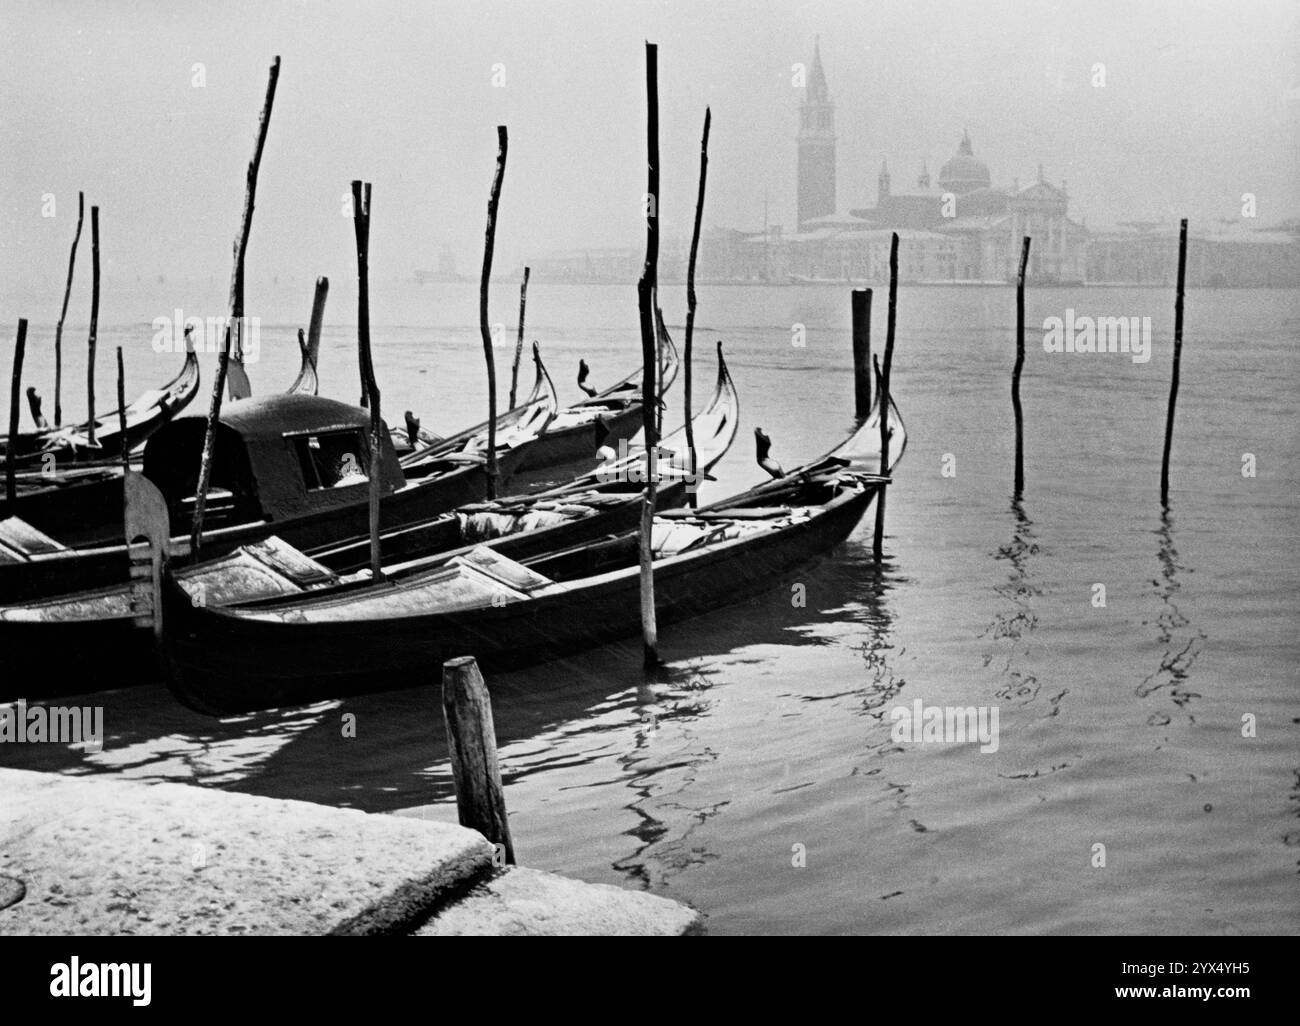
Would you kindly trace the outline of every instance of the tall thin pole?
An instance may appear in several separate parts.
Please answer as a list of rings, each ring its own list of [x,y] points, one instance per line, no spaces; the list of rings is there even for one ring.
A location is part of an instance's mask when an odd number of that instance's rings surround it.
[[[56,327],[55,354],[54,426],[59,427],[62,423],[61,392],[62,376],[62,355],[61,338],[70,298],[70,294],[73,281],[76,255],[84,220],[84,192],[78,192],[78,218],[73,242],[71,248],[65,294],[59,320]]]
[[[92,303],[88,342],[87,390],[88,402],[88,442],[92,446],[96,443],[94,369],[97,341],[97,326],[100,291],[100,266],[99,251],[98,206],[92,206],[91,211],[92,239]]]
[[[117,387],[119,426],[121,438],[121,459],[124,470],[129,470],[130,462],[130,448],[127,435],[127,419],[125,395],[123,349],[120,345],[116,348],[117,364]]]
[[[885,477],[890,473],[889,456],[891,391],[890,381],[895,334],[897,297],[899,236],[895,231],[891,240],[887,327],[883,372],[877,367],[880,412],[880,476]],[[883,560],[883,541],[887,485],[882,481],[878,493],[873,551],[875,560],[879,563]]]
[[[488,436],[488,449],[486,465],[488,498],[496,498],[498,467],[496,453],[496,429],[497,407],[495,363],[491,335],[488,323],[488,292],[494,248],[496,221],[508,150],[508,135],[506,126],[500,124],[497,128],[498,138],[498,157],[488,207],[484,256],[480,285],[479,319],[481,336],[487,369],[489,409]]]
[[[688,309],[685,334],[685,376],[684,389],[685,425],[691,484],[695,485],[696,460],[692,408],[692,373],[693,333],[697,302],[695,290],[695,274],[706,187],[708,160],[708,142],[711,123],[711,111],[707,106],[701,144],[700,171],[696,210],[688,266]],[[688,492],[688,503],[692,506],[697,505],[697,492],[693,486]]]
[[[871,410],[871,377],[870,324],[873,293],[871,288],[853,289],[851,296],[852,340],[854,375],[855,416],[858,422],[865,421]]]
[[[1015,463],[1014,496],[1017,501],[1022,499],[1024,484],[1023,447],[1023,415],[1020,394],[1020,382],[1025,356],[1025,283],[1031,240],[1029,236],[1024,236],[1017,278],[1016,305],[1016,329],[1017,351],[1012,380],[1012,399],[1015,422]]]
[[[1171,384],[1168,403],[1166,429],[1162,462],[1161,485],[1161,505],[1167,509],[1169,504],[1169,470],[1176,405],[1179,383],[1184,311],[1184,302],[1188,223],[1188,219],[1182,218],[1180,227],[1175,315],[1174,351]]]
[[[13,360],[7,458],[6,463],[6,495],[9,515],[13,515],[16,498],[16,468],[18,456],[18,441],[21,379],[28,323],[27,319],[21,318],[18,324],[18,331]]]
[[[369,467],[368,471],[369,489],[369,531],[372,579],[376,581],[382,578],[382,557],[379,531],[383,434],[380,406],[380,393],[374,373],[369,327],[368,288],[368,251],[371,205],[371,184],[355,180],[351,184],[358,272],[358,350],[362,391],[367,400],[370,416]]]
[[[647,134],[647,242],[643,272],[638,284],[638,296],[643,362],[642,402],[646,463],[639,546],[641,611],[645,668],[658,665],[656,616],[654,594],[652,541],[654,512],[657,498],[657,468],[656,393],[658,331],[653,304],[657,286],[657,265],[659,246],[659,162],[657,64],[657,45],[646,41]]]
[[[243,367],[245,299],[245,259],[251,228],[259,167],[269,127],[280,67],[280,58],[277,54],[273,59],[269,72],[267,91],[259,122],[258,134],[253,156],[247,171],[245,202],[240,233],[235,242],[234,263],[230,294],[230,317],[234,326],[228,381],[231,399],[247,398],[252,394],[251,385]]]
[[[520,301],[518,330],[516,347],[513,360],[508,409],[513,409],[517,401],[517,388],[519,368],[524,340],[526,301],[527,290],[530,272],[530,268],[525,265],[523,278],[520,289]]]
[[[232,327],[242,322],[244,306],[244,264],[253,211],[257,175],[271,114],[271,110],[280,67],[280,58],[276,55],[270,68],[267,95],[261,115],[255,149],[246,177],[246,194],[240,234],[235,244],[235,266],[232,274],[231,297],[231,314],[227,321],[206,426],[191,533],[191,553],[196,560],[201,549],[203,523],[212,466],[216,429],[219,420],[223,394],[230,372],[232,349]],[[241,364],[235,375],[243,380],[231,386],[231,398],[250,396],[251,390]]]

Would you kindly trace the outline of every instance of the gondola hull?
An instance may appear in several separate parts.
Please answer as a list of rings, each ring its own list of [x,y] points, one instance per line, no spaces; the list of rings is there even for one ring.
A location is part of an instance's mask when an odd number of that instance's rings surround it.
[[[186,593],[175,585],[164,593],[170,687],[185,705],[211,715],[228,715],[255,709],[301,704],[331,697],[410,686],[416,680],[435,680],[444,659],[473,654],[486,671],[518,668],[636,633],[639,629],[639,577],[634,567],[573,590],[520,603],[456,613],[415,614],[395,619],[321,623],[270,622],[229,615],[220,610],[195,611]],[[739,601],[848,538],[877,494],[874,486],[836,500],[815,517],[784,530],[658,561],[654,572],[658,623],[669,624]]]
[[[0,603],[10,603],[116,583],[127,578],[130,564],[124,542],[89,548],[78,548],[25,561],[0,565]],[[368,531],[367,487],[357,485],[355,502],[310,514],[273,521],[260,521],[204,529],[202,555],[206,558],[223,554],[275,534],[298,549],[314,548]],[[454,507],[483,499],[487,493],[487,477],[481,466],[471,464],[397,490],[381,498],[380,528],[389,529],[428,518]],[[499,472],[506,488],[525,446],[499,454]],[[174,554],[175,565],[184,566],[190,561],[188,553]]]

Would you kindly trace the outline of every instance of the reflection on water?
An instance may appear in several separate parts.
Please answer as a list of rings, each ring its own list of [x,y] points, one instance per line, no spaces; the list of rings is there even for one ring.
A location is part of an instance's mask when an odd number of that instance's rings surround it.
[[[1157,637],[1163,651],[1158,667],[1144,678],[1134,691],[1138,697],[1145,698],[1166,691],[1173,704],[1187,716],[1189,722],[1195,722],[1195,718],[1188,706],[1193,698],[1201,697],[1187,687],[1191,669],[1202,649],[1207,634],[1192,625],[1175,600],[1181,587],[1178,574],[1187,569],[1180,562],[1174,543],[1173,516],[1166,508],[1162,513],[1160,526],[1156,532],[1159,542],[1157,557],[1160,567],[1160,578],[1152,582],[1162,605],[1155,622]],[[1151,712],[1147,722],[1149,726],[1164,726],[1171,722],[1170,716],[1164,711]]]
[[[1029,636],[1039,623],[1034,602],[1043,593],[1030,574],[1030,557],[1038,555],[1039,547],[1032,523],[1019,498],[1012,501],[1013,533],[1011,541],[999,549],[994,558],[1011,566],[1007,580],[995,586],[994,591],[1002,601],[1002,605],[995,609],[994,619],[980,636],[989,638],[991,646],[984,654],[985,668],[999,659],[1002,682],[994,694],[997,700],[1015,705],[1029,705],[1037,696],[1041,687],[1037,677],[1024,667],[1030,650]],[[1051,710],[1054,714],[1065,691],[1053,698]]]

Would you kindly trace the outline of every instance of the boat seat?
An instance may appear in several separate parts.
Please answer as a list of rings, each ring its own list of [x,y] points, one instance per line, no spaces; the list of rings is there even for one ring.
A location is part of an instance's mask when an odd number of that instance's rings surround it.
[[[262,598],[297,594],[337,583],[339,579],[332,571],[274,535],[260,541],[246,545],[213,561],[180,570],[175,577],[195,603],[220,605],[255,601]]]
[[[526,595],[554,584],[552,580],[491,548],[481,546],[451,560],[448,565],[470,567],[507,587]]]
[[[267,608],[250,615],[258,619],[305,623],[350,622],[368,617],[394,618],[425,614],[431,610],[447,613],[497,607],[564,590],[564,586],[491,549],[480,547],[449,561],[445,567],[404,580],[397,580],[366,594],[323,598],[320,602]]]
[[[0,520],[0,563],[17,563],[28,562],[35,556],[47,555],[67,551],[66,546],[16,516]]]

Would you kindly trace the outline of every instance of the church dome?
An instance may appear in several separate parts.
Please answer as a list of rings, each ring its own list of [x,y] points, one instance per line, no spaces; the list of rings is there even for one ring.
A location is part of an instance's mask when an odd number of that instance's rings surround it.
[[[938,180],[941,188],[959,194],[991,186],[991,176],[986,164],[974,157],[970,140],[968,134],[964,132],[958,151],[941,169]]]

